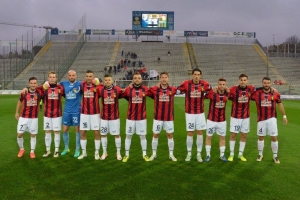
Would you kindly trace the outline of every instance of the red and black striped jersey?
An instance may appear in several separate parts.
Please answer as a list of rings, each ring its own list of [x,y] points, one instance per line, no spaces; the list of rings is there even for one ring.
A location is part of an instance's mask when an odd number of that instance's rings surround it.
[[[210,101],[208,115],[207,119],[208,119],[215,122],[222,122],[226,120],[226,105],[228,98],[228,93],[225,92],[224,94],[216,93],[215,94],[212,90],[206,95],[209,100],[210,98]]]
[[[22,109],[20,115],[21,117],[26,118],[37,118],[38,116],[39,107],[39,103],[41,99],[41,95],[37,90],[33,92],[28,91],[27,93],[23,94],[20,95],[20,99],[19,99],[22,104]]]
[[[177,89],[176,88],[172,86],[168,86],[167,88],[163,88],[156,86],[150,88],[150,97],[154,99],[154,118],[155,120],[164,121],[173,121],[174,119],[174,97],[176,93]]]
[[[100,93],[102,105],[101,115],[101,119],[108,120],[113,120],[118,119],[120,118],[119,113],[119,103],[118,99],[123,97],[122,96],[123,92],[121,88],[117,86],[113,86],[112,88],[101,87],[100,89]]]
[[[204,112],[204,94],[212,89],[210,85],[207,81],[203,80],[200,80],[199,84],[194,84],[192,80],[187,80],[183,82],[177,89],[185,93],[185,112],[191,114],[200,114]]]
[[[51,84],[49,88],[47,90],[43,89],[43,86],[39,86],[38,88],[40,92],[41,91],[43,98],[42,96],[44,103],[44,116],[50,118],[62,117],[62,104],[61,100],[63,95],[64,95],[64,89],[62,85],[52,84]]]
[[[266,93],[262,90],[257,90],[252,97],[252,101],[253,99],[256,103],[257,111],[257,121],[262,121],[266,120],[270,118],[277,117],[276,107],[276,103],[281,103],[280,95],[277,91],[276,93],[272,92]]]
[[[252,94],[256,91],[255,87],[251,85],[249,85],[244,88],[242,88],[239,86],[234,86],[230,88],[230,92],[229,99],[230,100],[232,101],[231,116],[231,117],[239,119],[243,119],[251,117],[250,116],[250,102]]]
[[[137,87],[133,86],[132,88],[128,87],[126,88],[124,92],[124,96],[128,101],[127,119],[132,120],[142,120],[146,119],[146,96],[149,96],[150,94],[149,89],[148,87],[141,85],[143,86]]]
[[[100,88],[104,86],[97,85],[99,86],[95,86],[94,84],[88,84],[87,82],[83,81],[80,86],[80,89],[82,93],[81,112],[79,113],[84,114],[90,115],[99,114],[100,112],[99,102],[100,94]]]

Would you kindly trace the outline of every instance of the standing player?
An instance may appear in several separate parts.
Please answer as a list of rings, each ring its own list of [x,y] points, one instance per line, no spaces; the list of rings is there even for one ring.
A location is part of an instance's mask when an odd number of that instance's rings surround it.
[[[146,135],[147,131],[146,110],[146,98],[149,94],[149,88],[142,85],[142,77],[140,73],[136,72],[133,75],[133,87],[127,87],[124,93],[124,97],[128,100],[128,107],[126,123],[126,130],[125,149],[126,153],[122,161],[127,162],[129,158],[129,153],[131,142],[132,135],[135,133],[140,136],[141,145],[143,154],[143,158],[145,161],[149,161],[149,157],[146,155],[147,145]]]
[[[16,110],[15,117],[18,121],[17,132],[17,142],[20,149],[18,155],[19,158],[22,157],[25,151],[24,146],[23,133],[26,131],[30,132],[31,138],[30,142],[31,146],[30,157],[35,159],[35,153],[34,153],[36,146],[36,135],[38,132],[38,123],[39,103],[41,98],[40,94],[36,89],[38,85],[37,80],[34,76],[29,79],[29,84],[28,93],[22,94],[21,95],[16,107]],[[20,114],[19,110],[22,105],[22,109]]]
[[[62,155],[66,155],[69,151],[70,153],[69,146],[69,129],[70,125],[75,127],[76,137],[76,149],[74,155],[74,157],[78,157],[80,154],[80,134],[79,130],[80,110],[80,105],[82,94],[80,90],[80,88],[81,82],[76,80],[77,76],[75,71],[71,69],[68,73],[68,81],[62,81],[60,84],[64,87],[65,97],[65,104],[63,116],[63,137],[65,148],[61,154]]]
[[[78,157],[78,159],[82,159],[87,156],[86,150],[87,142],[86,134],[88,130],[92,130],[94,131],[95,153],[95,160],[99,160],[100,138],[100,114],[99,99],[100,95],[99,88],[101,86],[97,86],[93,83],[94,75],[93,71],[87,69],[86,74],[86,80],[81,84],[81,88],[80,88],[83,94],[81,109],[80,120],[80,124],[81,138],[80,142],[82,150],[82,154]]]
[[[119,105],[118,99],[121,98],[122,92],[121,88],[118,87],[113,85],[113,80],[111,75],[107,73],[104,77],[104,85],[105,86],[100,89],[100,94],[102,103],[101,118],[101,131],[103,154],[100,159],[103,160],[107,157],[107,134],[110,133],[110,134],[115,136],[115,143],[117,151],[116,155],[117,159],[118,160],[122,160],[122,157],[120,152],[121,146],[120,128]]]
[[[212,90],[207,94],[207,98],[210,99],[209,109],[208,113],[207,122],[207,126],[206,147],[206,153],[207,155],[205,159],[205,162],[209,162],[211,158],[211,142],[213,134],[216,132],[219,136],[220,142],[219,140],[220,152],[220,159],[224,162],[228,162],[228,161],[224,154],[225,150],[226,122],[225,112],[227,100],[228,98],[228,94],[225,89],[226,89],[226,79],[220,78],[218,81],[218,88],[216,93]]]
[[[204,110],[204,94],[210,90],[211,90],[211,86],[208,82],[204,80],[200,80],[202,76],[202,71],[196,67],[192,72],[192,80],[187,80],[182,83],[177,89],[184,93],[185,93],[185,115],[186,119],[187,139],[186,141],[188,153],[185,161],[190,161],[192,156],[191,150],[192,151],[194,131],[197,130],[197,142],[196,140],[197,148],[197,158],[198,162],[203,162],[201,155],[202,148],[203,144],[203,135],[202,130],[206,130],[206,124]]]
[[[177,161],[176,157],[173,155],[174,145],[173,133],[174,131],[174,97],[177,90],[174,86],[168,86],[169,76],[167,72],[162,72],[160,75],[160,85],[149,88],[151,93],[150,97],[154,99],[154,110],[153,131],[152,148],[153,152],[149,160],[152,161],[156,158],[156,154],[158,143],[159,133],[161,132],[162,128],[166,131],[168,140],[169,154],[169,158],[173,161]]]
[[[255,87],[251,85],[248,85],[248,76],[245,74],[241,74],[239,77],[239,86],[234,86],[230,88],[230,94],[229,98],[232,102],[231,114],[230,125],[230,133],[231,131],[229,146],[230,144],[230,155],[227,161],[233,161],[234,156],[234,152],[236,137],[239,132],[241,132],[240,139],[239,153],[238,158],[242,161],[246,161],[246,159],[243,155],[244,149],[245,149],[247,133],[249,133],[250,129],[250,104],[251,96],[255,90]]]
[[[57,85],[57,79],[56,74],[53,70],[48,73],[48,82],[46,82],[43,86],[39,87],[43,95],[44,107],[44,123],[45,137],[46,151],[43,157],[48,157],[51,153],[50,149],[52,141],[51,134],[52,129],[54,132],[55,150],[54,157],[58,157],[59,155],[60,136],[62,116],[62,106],[61,99],[64,93],[63,87],[61,85]]]
[[[268,134],[271,138],[271,146],[273,154],[273,161],[277,164],[281,163],[278,158],[278,145],[277,134],[278,136],[277,120],[276,103],[277,103],[281,112],[283,116],[283,122],[285,126],[288,123],[284,107],[282,103],[280,98],[280,94],[271,90],[271,79],[268,77],[264,77],[262,81],[263,90],[257,90],[251,98],[256,102],[257,112],[257,122],[258,120],[257,126],[258,144],[258,148],[259,154],[256,161],[262,161],[263,157],[264,141],[264,137]]]

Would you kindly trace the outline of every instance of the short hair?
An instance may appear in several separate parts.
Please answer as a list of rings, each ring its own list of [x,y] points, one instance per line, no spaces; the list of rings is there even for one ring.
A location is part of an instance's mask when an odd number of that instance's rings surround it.
[[[29,82],[32,80],[36,80],[37,82],[37,78],[35,77],[31,77],[30,79],[29,77]]]
[[[267,80],[271,81],[272,80],[268,77],[264,77],[262,80],[262,81]]]
[[[239,77],[239,79],[245,77],[248,79],[248,76],[245,74],[241,74]]]
[[[137,71],[133,73],[133,76],[138,75],[142,75]]]
[[[218,82],[219,81],[223,81],[226,82],[226,79],[224,78],[219,78]]]
[[[90,73],[94,74],[95,73],[91,70],[86,70],[86,73]]]
[[[52,74],[56,75],[56,72],[54,71],[49,71],[48,74],[48,78],[50,74]]]
[[[202,71],[198,68],[194,68],[192,71],[192,73],[193,75],[195,71],[201,72],[200,73],[200,75],[202,75]]]
[[[110,74],[106,74],[105,73],[104,78],[111,77],[112,79],[112,75]]]
[[[164,71],[160,73],[160,78],[162,75],[166,75],[168,78],[169,76],[168,72],[167,72]]]

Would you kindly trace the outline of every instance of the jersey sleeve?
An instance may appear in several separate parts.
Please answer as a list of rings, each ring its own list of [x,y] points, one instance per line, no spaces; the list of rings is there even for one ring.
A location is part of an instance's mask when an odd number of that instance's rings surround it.
[[[177,87],[177,90],[181,90],[180,91],[185,93],[186,91],[186,81],[184,81],[184,83],[183,81],[181,85]]]

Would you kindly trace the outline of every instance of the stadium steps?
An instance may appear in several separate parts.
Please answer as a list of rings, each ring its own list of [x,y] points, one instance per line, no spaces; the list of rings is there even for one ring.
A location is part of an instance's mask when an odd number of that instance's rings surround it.
[[[119,49],[120,49],[120,42],[116,42],[113,52],[111,56],[111,58],[108,66],[114,66],[115,61],[117,57]]]
[[[31,69],[40,59],[47,51],[52,45],[53,42],[51,41],[49,41],[41,50],[35,57],[31,63],[29,63],[29,65],[15,78],[19,79],[23,79],[22,78],[24,75],[25,74],[29,71],[31,70]]]
[[[190,74],[191,76],[192,70],[192,68],[190,59],[189,54],[188,45],[187,43],[183,43],[182,45],[184,54],[185,61],[189,76]]]
[[[188,46],[188,50],[192,66],[194,66],[191,68],[199,68],[197,62],[196,55],[195,57],[195,52],[193,46],[193,44],[189,43],[186,45]]]

